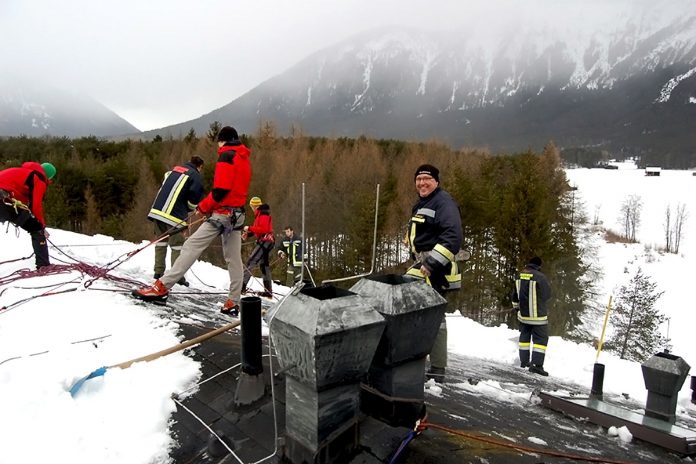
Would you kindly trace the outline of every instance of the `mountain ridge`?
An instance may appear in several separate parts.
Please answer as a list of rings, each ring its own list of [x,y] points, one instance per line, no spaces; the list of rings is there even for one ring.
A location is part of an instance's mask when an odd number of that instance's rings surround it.
[[[21,135],[41,137],[46,135],[75,137],[88,136],[108,136],[139,133],[137,128],[108,108],[88,96],[78,93],[41,85],[31,81],[20,84],[6,77],[0,84],[0,136],[14,136]]]
[[[363,33],[315,53],[224,106],[194,120],[148,132],[144,136],[206,131],[213,121],[235,125],[241,132],[254,132],[261,121],[272,121],[280,130],[299,125],[305,134],[325,136],[370,136],[380,138],[423,139],[435,138],[455,146],[488,146],[493,152],[538,148],[553,138],[560,146],[601,146],[614,151],[632,151],[638,154],[662,150],[689,157],[696,151],[687,121],[696,115],[696,12],[693,7],[688,12],[654,21],[646,14],[624,19],[612,30],[595,33],[536,36],[533,29],[516,34],[513,30],[493,44],[465,35],[453,39],[445,33],[402,28]]]

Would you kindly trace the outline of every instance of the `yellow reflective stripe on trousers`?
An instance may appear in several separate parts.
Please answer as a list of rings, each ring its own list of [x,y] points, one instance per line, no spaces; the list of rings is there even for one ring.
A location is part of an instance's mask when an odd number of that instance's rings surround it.
[[[545,353],[547,346],[545,345],[534,344],[533,346],[532,344],[532,351],[538,352]]]

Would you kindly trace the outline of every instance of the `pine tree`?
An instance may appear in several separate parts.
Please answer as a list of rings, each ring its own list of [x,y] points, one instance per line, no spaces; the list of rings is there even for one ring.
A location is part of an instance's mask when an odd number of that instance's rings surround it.
[[[645,360],[656,352],[664,347],[667,341],[660,331],[660,325],[666,318],[655,308],[655,304],[664,292],[656,292],[656,285],[648,276],[644,275],[640,267],[634,276],[628,284],[621,287],[614,312],[613,326],[615,331],[606,348],[618,354],[621,358],[641,362]]]
[[[209,125],[209,129],[206,134],[206,136],[211,142],[215,142],[218,134],[220,130],[222,127],[221,123],[219,121],[215,121]]]

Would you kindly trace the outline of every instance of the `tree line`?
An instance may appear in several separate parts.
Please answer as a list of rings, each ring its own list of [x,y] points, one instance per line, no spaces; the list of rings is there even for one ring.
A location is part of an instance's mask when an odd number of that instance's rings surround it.
[[[554,291],[550,333],[567,335],[580,325],[584,302],[591,291],[577,238],[577,224],[580,219],[561,163],[558,149],[550,142],[541,153],[531,152],[492,155],[475,149],[453,149],[441,143],[375,139],[310,137],[295,129],[286,137],[279,136],[271,123],[262,123],[254,134],[241,137],[251,151],[252,179],[249,193],[269,204],[278,238],[286,225],[302,230],[302,194],[304,185],[304,224],[312,274],[316,281],[360,274],[371,268],[377,183],[379,191],[375,269],[376,273],[402,273],[409,264],[409,255],[402,242],[415,199],[414,171],[420,164],[429,163],[439,167],[441,184],[459,203],[464,231],[464,247],[472,256],[463,266],[463,289],[452,296],[450,308],[488,325],[504,321],[515,325],[509,298],[517,272],[531,256],[540,255]],[[206,189],[210,190],[216,157],[215,126],[200,136],[192,130],[180,139],[110,141],[93,137],[75,139],[15,137],[0,139],[0,169],[31,160],[52,162],[59,171],[44,200],[48,226],[88,234],[98,233],[136,242],[154,237],[154,227],[145,219],[165,171],[197,154],[204,159],[203,176]],[[215,244],[202,258],[222,266],[221,248]],[[274,278],[285,275],[282,261],[274,264]],[[250,253],[252,246],[245,246],[243,252]]]

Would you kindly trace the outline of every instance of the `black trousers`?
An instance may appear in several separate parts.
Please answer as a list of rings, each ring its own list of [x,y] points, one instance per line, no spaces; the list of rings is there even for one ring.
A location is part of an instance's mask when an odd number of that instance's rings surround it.
[[[26,231],[30,234],[35,258],[36,265],[37,269],[50,264],[47,242],[44,233],[44,229],[41,223],[28,211],[24,209],[16,209],[12,206],[0,202],[0,222],[10,222]]]
[[[272,292],[272,275],[269,263],[269,256],[274,244],[271,242],[257,242],[256,246],[248,258],[244,272],[243,283],[243,288],[245,288],[251,277],[253,269],[258,265],[261,268],[263,284],[266,291]]]
[[[531,353],[531,363],[539,366],[543,366],[545,358],[545,354],[549,337],[547,325],[533,325],[520,323],[519,350],[520,359],[522,363],[529,363]]]

